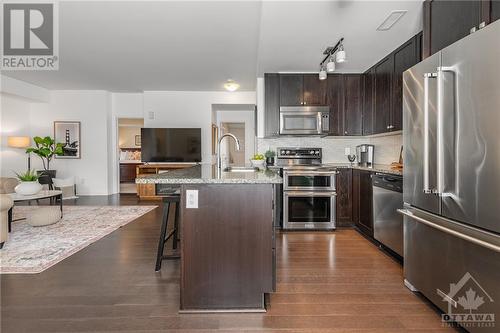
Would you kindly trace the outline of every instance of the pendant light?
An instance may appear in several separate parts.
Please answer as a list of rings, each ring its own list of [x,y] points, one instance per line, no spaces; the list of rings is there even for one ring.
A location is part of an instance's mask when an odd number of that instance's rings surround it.
[[[346,53],[345,51],[342,43],[340,43],[338,50],[336,53],[336,62],[341,63],[346,61]]]
[[[320,69],[319,74],[319,80],[325,80],[327,77],[327,73],[324,66],[323,65]]]
[[[330,57],[329,62],[327,64],[326,68],[328,73],[333,73],[335,70],[335,62],[333,58],[334,57]]]

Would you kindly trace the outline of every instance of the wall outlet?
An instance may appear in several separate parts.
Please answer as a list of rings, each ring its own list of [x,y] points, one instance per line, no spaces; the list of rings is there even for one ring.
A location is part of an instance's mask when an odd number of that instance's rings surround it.
[[[186,190],[186,208],[192,208],[197,209],[198,207],[198,190]]]
[[[155,112],[153,111],[149,111],[148,114],[148,119],[150,120],[154,120],[155,118]]]
[[[346,155],[346,156],[351,154],[351,148],[350,147],[346,147],[345,150],[344,154]]]

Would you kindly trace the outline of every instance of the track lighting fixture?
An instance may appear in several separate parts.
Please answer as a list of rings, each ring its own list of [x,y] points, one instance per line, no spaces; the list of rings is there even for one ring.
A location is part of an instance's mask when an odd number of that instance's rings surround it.
[[[344,38],[341,38],[334,47],[327,47],[323,53],[325,55],[324,59],[320,62],[320,66],[319,79],[321,80],[325,80],[327,76],[327,73],[334,73],[336,66],[335,62],[341,63],[346,61],[346,53],[344,49],[343,42]],[[325,63],[328,59],[328,61],[325,67]]]

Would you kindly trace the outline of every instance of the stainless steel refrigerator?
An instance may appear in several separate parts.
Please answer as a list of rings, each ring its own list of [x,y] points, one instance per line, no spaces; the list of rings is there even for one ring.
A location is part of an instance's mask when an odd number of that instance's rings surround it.
[[[500,20],[450,45],[406,71],[403,76],[404,183],[403,188],[404,209],[399,211],[404,214],[404,270],[405,284],[414,291],[418,290],[444,312],[443,319],[444,325],[449,320],[459,321],[469,332],[498,332],[500,328]]]

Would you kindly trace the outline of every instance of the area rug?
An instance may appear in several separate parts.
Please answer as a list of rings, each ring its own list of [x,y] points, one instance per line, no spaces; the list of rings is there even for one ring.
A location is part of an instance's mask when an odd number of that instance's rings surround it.
[[[12,231],[9,235],[9,239],[0,252],[0,273],[4,274],[13,273],[40,273],[119,228],[133,221],[143,215],[156,208],[158,206],[64,206],[63,211],[63,218],[57,224],[41,227],[33,227],[27,224],[26,220],[22,220],[12,223]],[[15,206],[13,212],[13,219],[16,220],[25,217],[29,209],[33,209],[36,207],[24,206]]]

